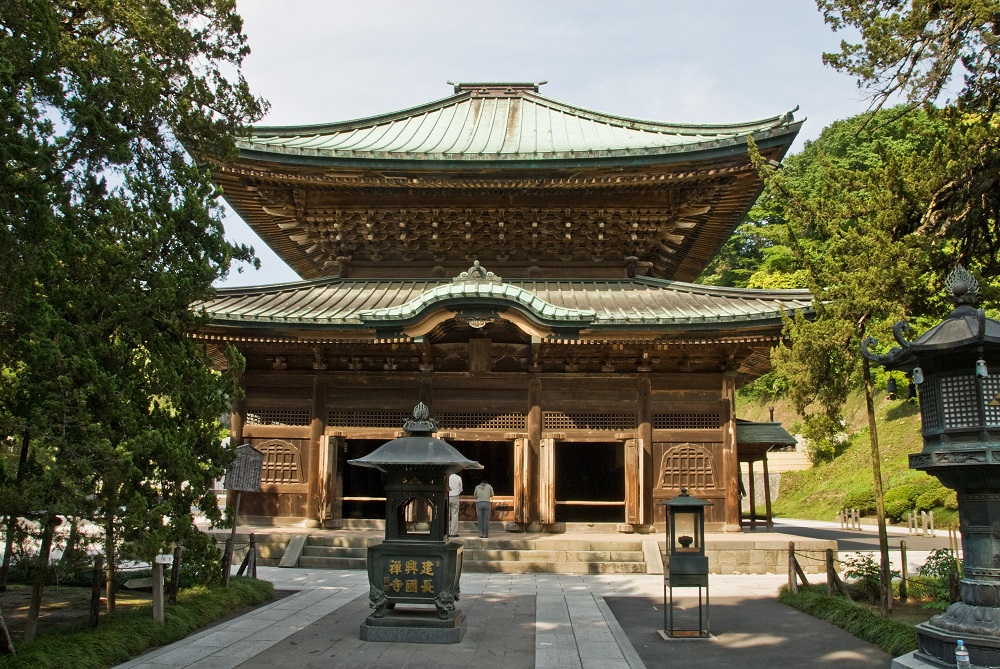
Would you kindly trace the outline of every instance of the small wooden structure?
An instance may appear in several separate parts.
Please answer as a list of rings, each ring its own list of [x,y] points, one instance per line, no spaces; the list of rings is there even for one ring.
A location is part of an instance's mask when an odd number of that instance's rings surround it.
[[[771,505],[770,476],[767,457],[769,452],[776,447],[791,447],[797,444],[796,439],[778,422],[754,422],[738,419],[736,423],[737,443],[739,462],[747,464],[748,480],[747,496],[749,501],[750,515],[748,523],[751,530],[756,530],[757,524],[755,462],[762,462],[765,507],[765,527],[768,532],[773,531],[773,519]]]

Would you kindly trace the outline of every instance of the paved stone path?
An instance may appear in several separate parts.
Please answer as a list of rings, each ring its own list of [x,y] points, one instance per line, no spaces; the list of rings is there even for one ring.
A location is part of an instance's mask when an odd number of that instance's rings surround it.
[[[366,571],[259,568],[259,576],[294,594],[120,665],[117,669],[305,669],[348,667],[393,667],[397,669],[507,669],[635,669],[681,664],[690,652],[698,655],[697,667],[738,666],[742,669],[805,666],[840,668],[889,667],[888,656],[832,626],[775,603],[774,596],[787,577],[783,574],[745,575],[710,575],[713,640],[662,641],[656,633],[662,622],[663,581],[660,575],[463,574],[460,608],[467,617],[468,629],[460,644],[440,645],[364,642],[359,639],[359,627],[369,613]],[[813,524],[831,530],[831,523]],[[738,606],[726,598],[738,598]]]
[[[606,601],[640,601],[662,602],[662,577],[649,575],[464,574],[462,580],[463,597],[459,604],[468,621],[468,630],[459,644],[437,645],[362,642],[358,637],[359,626],[368,614],[366,572],[354,571],[261,568],[258,575],[275,583],[277,589],[298,591],[273,603],[120,665],[118,669],[294,669],[390,666],[403,669],[513,668],[518,669],[637,669],[661,664],[642,660]],[[757,598],[770,602],[786,576],[772,575],[712,575],[712,598],[739,596],[748,600]],[[852,660],[847,664],[832,662],[830,667],[888,667],[889,659],[870,646],[845,635],[846,647],[827,657]],[[746,651],[711,642],[699,649],[702,653],[719,654],[719,665],[769,666],[752,662]],[[784,614],[797,619],[793,625],[819,627],[821,635],[838,634],[839,630],[789,609]],[[646,615],[654,628],[661,613],[651,610]],[[808,654],[811,648],[790,643],[786,646]],[[657,643],[642,652],[655,658]]]

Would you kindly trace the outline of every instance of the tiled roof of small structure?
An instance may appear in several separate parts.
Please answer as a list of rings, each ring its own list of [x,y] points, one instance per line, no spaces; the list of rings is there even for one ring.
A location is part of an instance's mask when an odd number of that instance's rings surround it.
[[[737,419],[736,424],[736,436],[738,445],[797,445],[797,440],[778,422],[754,422]]]
[[[498,308],[515,307],[550,323],[578,323],[592,329],[640,328],[653,325],[658,329],[705,330],[780,323],[782,313],[811,309],[811,294],[805,290],[776,291],[721,288],[647,278],[608,280],[511,279],[506,281],[457,283],[446,279],[342,279],[337,277],[269,286],[220,289],[216,298],[202,305],[215,325],[274,328],[283,324],[300,328],[369,328],[381,324],[394,324],[418,318],[437,304],[472,306],[483,303]]]
[[[254,127],[252,135],[238,143],[244,157],[293,162],[363,158],[372,159],[404,159],[420,161],[479,160],[500,161],[632,157],[686,153],[744,145],[749,134],[760,139],[787,135],[789,145],[802,122],[794,122],[793,110],[781,115],[745,123],[706,125],[665,123],[633,119],[579,108],[538,95],[538,84],[526,83],[455,84],[455,93],[447,98],[401,111],[350,121],[319,125]]]

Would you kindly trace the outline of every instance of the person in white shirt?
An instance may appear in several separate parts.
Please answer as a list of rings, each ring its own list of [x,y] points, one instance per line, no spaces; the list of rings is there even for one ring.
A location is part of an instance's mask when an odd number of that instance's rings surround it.
[[[463,483],[461,477],[456,473],[452,473],[449,478],[449,529],[448,533],[449,537],[458,537],[459,504],[459,496],[463,489]]]

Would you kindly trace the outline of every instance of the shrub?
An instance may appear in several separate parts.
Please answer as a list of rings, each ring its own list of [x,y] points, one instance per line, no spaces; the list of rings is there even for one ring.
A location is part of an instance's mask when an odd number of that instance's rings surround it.
[[[952,498],[956,496],[955,491],[949,489],[943,486],[938,486],[919,495],[915,502],[915,509],[921,511],[928,511],[937,507],[945,507],[947,502]]]
[[[880,570],[880,566],[869,552],[845,559],[843,562],[846,567],[844,573],[849,582],[849,589],[852,593],[852,598],[858,599],[863,598],[874,604],[880,601],[882,593]],[[901,576],[898,570],[890,570],[890,583],[893,578]]]
[[[947,609],[950,604],[950,594],[949,579],[951,574],[959,571],[959,562],[950,549],[936,549],[931,552],[925,562],[918,570],[918,574],[910,579],[910,592],[916,597],[929,599],[924,608],[943,610]]]
[[[843,504],[844,508],[857,508],[861,514],[873,514],[876,512],[875,495],[873,488],[866,488],[859,490],[850,492],[844,497]]]
[[[922,496],[943,488],[937,479],[925,475],[894,487],[885,492],[884,503],[886,516],[901,521],[909,511],[918,508],[918,499]]]

